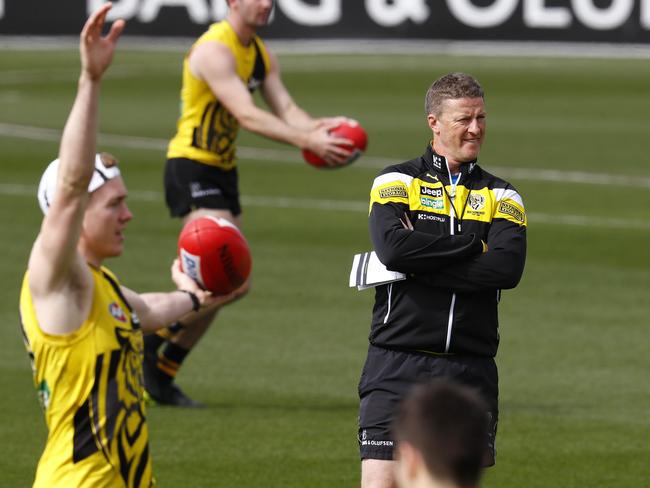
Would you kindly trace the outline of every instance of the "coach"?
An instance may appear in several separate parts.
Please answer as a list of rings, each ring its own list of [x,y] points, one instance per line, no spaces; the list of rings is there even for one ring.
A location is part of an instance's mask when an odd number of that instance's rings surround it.
[[[451,73],[435,81],[427,91],[425,105],[427,120],[434,137],[421,157],[385,168],[374,181],[371,192],[369,222],[371,239],[378,257],[388,269],[405,273],[408,279],[377,286],[368,354],[360,381],[359,443],[362,462],[362,487],[394,487],[393,436],[390,428],[395,409],[402,397],[416,384],[438,377],[446,377],[478,389],[488,406],[487,419],[489,427],[484,464],[488,466],[495,462],[495,439],[498,414],[498,378],[495,360],[499,339],[497,307],[502,289],[514,288],[521,278],[525,261],[527,218],[521,197],[509,183],[486,172],[476,163],[487,128],[483,89],[473,77],[462,73]]]

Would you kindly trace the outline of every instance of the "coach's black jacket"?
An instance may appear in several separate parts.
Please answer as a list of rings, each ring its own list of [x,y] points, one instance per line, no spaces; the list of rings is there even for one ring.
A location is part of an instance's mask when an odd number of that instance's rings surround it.
[[[429,145],[423,157],[385,168],[375,180],[371,192],[369,225],[371,237],[377,255],[388,269],[407,273],[408,279],[377,287],[370,338],[372,345],[390,348],[454,354],[467,354],[493,357],[496,353],[499,340],[497,308],[501,290],[517,286],[523,271],[525,260],[527,219],[521,197],[511,185],[485,171],[474,162],[462,165],[456,187],[452,186],[445,158],[435,154]],[[404,228],[407,216],[415,230]]]

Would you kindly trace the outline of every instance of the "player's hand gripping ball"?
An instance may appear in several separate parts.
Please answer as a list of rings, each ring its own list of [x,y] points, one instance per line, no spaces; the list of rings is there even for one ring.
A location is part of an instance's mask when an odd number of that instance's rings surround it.
[[[251,270],[251,257],[248,245],[244,237],[237,227],[226,219],[206,216],[188,222],[181,231],[178,242],[178,252],[182,271],[196,281],[202,288],[210,291],[216,295],[228,294],[241,286],[247,279]]]
[[[358,124],[353,124],[343,123],[330,131],[330,134],[349,139],[353,142],[352,151],[347,160],[342,164],[333,166],[328,165],[326,161],[311,151],[304,149],[302,152],[304,160],[314,167],[326,169],[331,168],[337,168],[351,164],[361,156],[366,149],[368,140],[366,131]],[[350,146],[342,146],[348,148]]]

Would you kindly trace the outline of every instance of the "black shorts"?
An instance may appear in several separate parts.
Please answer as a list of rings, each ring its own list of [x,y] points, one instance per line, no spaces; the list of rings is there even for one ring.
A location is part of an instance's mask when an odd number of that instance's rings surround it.
[[[360,401],[358,438],[361,459],[392,460],[394,444],[391,427],[395,410],[401,400],[415,384],[424,383],[435,378],[445,378],[475,388],[483,397],[489,408],[488,416],[490,420],[488,437],[486,441],[489,455],[484,464],[489,467],[494,464],[496,455],[495,442],[498,414],[498,377],[496,365],[493,358],[450,355],[451,356],[435,356],[422,353],[390,350],[370,345],[366,362],[364,366],[359,384],[359,393]]]
[[[165,198],[172,217],[183,217],[198,208],[229,210],[235,217],[241,213],[241,208],[239,198],[237,169],[225,170],[184,158],[167,159],[164,176]]]

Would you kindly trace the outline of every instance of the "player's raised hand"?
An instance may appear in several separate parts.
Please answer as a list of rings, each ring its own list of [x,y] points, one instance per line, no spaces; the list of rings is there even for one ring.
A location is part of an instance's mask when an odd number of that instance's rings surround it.
[[[93,80],[99,79],[111,63],[117,41],[125,26],[124,20],[118,20],[113,23],[109,32],[106,36],[102,37],[102,31],[108,11],[112,8],[112,3],[105,3],[91,15],[86,22],[80,35],[80,48],[82,67],[82,72]]]

